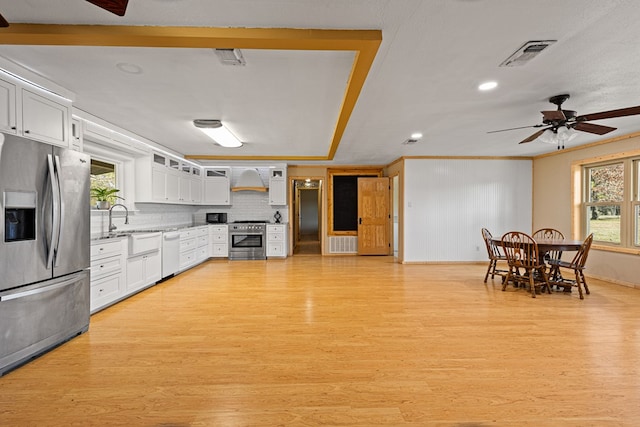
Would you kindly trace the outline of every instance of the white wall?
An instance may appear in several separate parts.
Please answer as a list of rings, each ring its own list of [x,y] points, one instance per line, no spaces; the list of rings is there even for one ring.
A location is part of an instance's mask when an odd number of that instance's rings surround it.
[[[403,262],[479,261],[488,259],[481,235],[481,228],[488,228],[495,237],[511,230],[520,230],[530,233],[532,222],[532,160],[406,159],[404,167],[404,250]]]
[[[318,189],[299,190],[300,202],[300,234],[318,234],[319,227],[318,214],[319,210],[318,203]]]

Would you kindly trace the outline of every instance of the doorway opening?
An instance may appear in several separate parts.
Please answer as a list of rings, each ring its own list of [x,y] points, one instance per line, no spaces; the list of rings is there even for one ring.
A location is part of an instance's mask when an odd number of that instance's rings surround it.
[[[322,255],[322,220],[322,180],[312,178],[296,179],[293,180],[293,203],[294,211],[292,229],[293,227],[293,255]]]

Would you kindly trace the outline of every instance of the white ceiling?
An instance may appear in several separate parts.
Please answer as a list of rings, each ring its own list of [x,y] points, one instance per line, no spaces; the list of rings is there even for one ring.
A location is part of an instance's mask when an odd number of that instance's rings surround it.
[[[640,105],[640,83],[636,77],[640,66],[640,2],[632,0],[545,0],[527,1],[477,0],[130,0],[125,18],[110,14],[82,0],[0,0],[0,13],[11,23],[77,24],[382,30],[382,42],[333,159],[320,164],[386,164],[402,156],[529,156],[554,151],[556,147],[536,141],[526,144],[517,144],[538,129],[525,129],[493,134],[487,131],[541,123],[541,110],[556,109],[546,99],[561,92],[572,95],[563,107],[583,114]],[[328,156],[354,56],[351,51],[328,51],[243,49],[246,67],[221,66],[211,49],[106,47],[0,46],[0,54],[76,93],[75,107],[185,155],[195,155],[297,158],[293,163],[303,164],[305,156]],[[221,119],[247,144],[239,150],[225,149],[212,144],[190,122],[196,118]],[[524,67],[498,67],[501,62],[527,41],[551,39],[558,41]],[[578,145],[640,131],[640,115],[596,122],[619,129],[602,137],[582,132],[569,145]],[[118,63],[137,64],[142,74],[126,74],[115,68]],[[477,85],[488,80],[498,81],[498,88],[489,92],[478,92]],[[401,145],[414,131],[425,134],[416,145]]]

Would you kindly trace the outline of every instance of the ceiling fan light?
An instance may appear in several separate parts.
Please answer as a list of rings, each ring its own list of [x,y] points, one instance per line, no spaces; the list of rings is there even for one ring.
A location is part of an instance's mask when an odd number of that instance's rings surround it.
[[[570,141],[576,137],[577,135],[577,130],[576,132],[573,128],[569,128],[564,126],[557,129],[557,135],[560,142],[566,142]]]
[[[557,138],[557,134],[552,131],[551,129],[547,129],[537,138],[539,141],[550,144],[557,144],[558,140]]]
[[[555,130],[548,129],[543,132],[537,139],[542,142],[550,144],[559,145],[563,145],[567,142],[573,140],[578,134],[576,130],[572,128],[567,128],[566,126],[562,126]]]

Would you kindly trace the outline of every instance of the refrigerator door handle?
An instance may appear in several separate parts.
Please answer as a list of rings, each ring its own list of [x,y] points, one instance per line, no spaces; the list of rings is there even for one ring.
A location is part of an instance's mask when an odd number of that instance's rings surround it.
[[[60,163],[60,159],[58,155],[55,155],[55,171],[58,190],[58,218],[57,222],[54,221],[54,224],[57,224],[58,233],[57,234],[57,238],[54,246],[56,255],[55,262],[55,266],[58,266],[58,261],[57,254],[59,250],[60,244],[62,237],[62,230],[64,225],[65,209],[65,205],[64,201],[62,197],[62,185],[60,177],[61,166]],[[55,205],[54,207],[54,218],[55,220]]]
[[[53,261],[59,239],[59,213],[60,197],[58,181],[53,161],[53,157],[50,153],[48,156],[49,173],[52,195],[53,212],[52,229],[50,243],[48,247],[47,266],[46,268],[49,269],[53,267]]]

